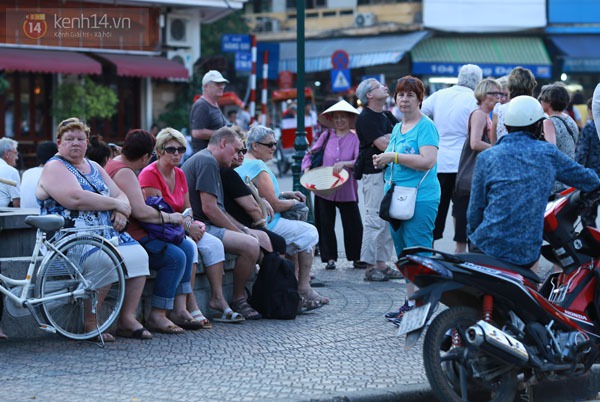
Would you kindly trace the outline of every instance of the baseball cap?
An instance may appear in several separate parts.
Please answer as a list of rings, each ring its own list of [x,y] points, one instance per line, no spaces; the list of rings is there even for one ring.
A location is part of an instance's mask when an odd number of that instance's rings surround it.
[[[203,77],[202,81],[202,85],[205,85],[210,82],[221,83],[229,83],[229,80],[225,79],[219,71],[213,70],[209,70]]]

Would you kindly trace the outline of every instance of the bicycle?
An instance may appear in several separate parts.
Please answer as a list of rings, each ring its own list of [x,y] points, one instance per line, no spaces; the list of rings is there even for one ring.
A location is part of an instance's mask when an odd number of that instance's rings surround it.
[[[125,267],[123,260],[116,247],[119,241],[116,237],[109,240],[95,233],[108,228],[103,226],[64,229],[64,218],[58,215],[26,216],[25,223],[37,229],[35,246],[30,260],[25,279],[16,279],[0,274],[0,292],[5,296],[7,311],[11,316],[18,317],[31,314],[41,329],[51,333],[57,333],[74,340],[87,340],[95,338],[108,329],[118,317],[124,299],[125,283],[124,273]],[[47,241],[48,232],[56,233]],[[43,258],[36,269],[39,257]]]

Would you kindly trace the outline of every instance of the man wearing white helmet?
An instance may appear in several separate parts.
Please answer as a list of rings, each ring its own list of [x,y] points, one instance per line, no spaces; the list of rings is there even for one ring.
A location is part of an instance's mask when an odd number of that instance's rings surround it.
[[[555,145],[542,141],[542,124],[545,117],[540,103],[531,96],[519,96],[511,100],[504,122],[509,134],[503,137],[492,147],[478,155],[473,175],[471,197],[467,213],[468,223],[467,230],[471,248],[518,266],[529,268],[539,259],[542,242],[544,212],[554,181],[557,180],[585,191],[592,191],[600,186],[600,180],[595,172],[580,165],[561,152]]]

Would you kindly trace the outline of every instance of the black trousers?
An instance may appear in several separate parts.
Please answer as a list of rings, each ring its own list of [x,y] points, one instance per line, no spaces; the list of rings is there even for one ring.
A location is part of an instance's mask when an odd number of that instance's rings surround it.
[[[338,256],[337,241],[335,232],[336,208],[339,209],[342,222],[344,240],[344,244],[347,260],[352,261],[359,261],[362,243],[363,231],[362,220],[357,202],[338,202],[330,201],[315,195],[314,199],[315,215],[315,225],[319,234],[319,245],[320,255],[323,262],[327,262],[331,260],[337,261]]]
[[[442,239],[445,226],[446,220],[450,202],[453,196],[456,178],[457,173],[438,173],[437,175],[441,189],[441,197],[437,215],[433,234],[434,236],[434,240]]]

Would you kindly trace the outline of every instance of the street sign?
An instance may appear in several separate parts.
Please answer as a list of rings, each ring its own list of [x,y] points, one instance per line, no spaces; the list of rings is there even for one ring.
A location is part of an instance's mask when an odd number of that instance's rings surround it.
[[[350,78],[350,69],[340,69],[338,70],[331,70],[331,86],[333,92],[343,92],[349,89],[351,81]]]
[[[334,70],[341,70],[348,69],[349,65],[349,56],[347,52],[343,50],[337,50],[332,54],[331,59],[332,65]]]
[[[235,70],[239,72],[252,72],[252,54],[249,52],[235,52]]]
[[[251,41],[249,35],[237,34],[222,34],[222,52],[228,52],[232,53],[237,52],[251,52]]]

